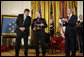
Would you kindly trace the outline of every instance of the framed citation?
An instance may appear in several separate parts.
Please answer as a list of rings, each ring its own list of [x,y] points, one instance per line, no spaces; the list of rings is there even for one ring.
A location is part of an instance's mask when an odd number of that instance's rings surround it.
[[[35,22],[34,26],[36,30],[41,30],[42,28],[42,26],[40,24],[43,22],[41,21],[35,21]]]
[[[16,36],[15,30],[16,28],[16,20],[17,16],[9,15],[2,15],[2,36]]]

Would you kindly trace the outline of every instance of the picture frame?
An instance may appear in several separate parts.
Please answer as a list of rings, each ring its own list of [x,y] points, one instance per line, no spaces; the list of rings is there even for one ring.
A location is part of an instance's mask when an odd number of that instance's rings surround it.
[[[35,25],[34,25],[36,30],[41,30],[42,28],[43,27],[39,25],[43,22],[41,21],[35,21]]]
[[[13,37],[11,38],[16,37],[16,34],[14,30],[15,30],[16,22],[17,16],[15,15],[2,15],[1,26],[1,36],[6,37],[10,37],[8,38]]]

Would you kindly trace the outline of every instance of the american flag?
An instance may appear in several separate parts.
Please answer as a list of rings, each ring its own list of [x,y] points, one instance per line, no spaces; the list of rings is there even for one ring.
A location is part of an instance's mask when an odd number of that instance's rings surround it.
[[[63,27],[61,24],[60,26],[60,32],[63,38],[64,37],[65,39],[64,33],[65,35],[65,28],[67,27]],[[59,23],[62,24],[64,24],[64,23],[63,19],[59,19]]]
[[[50,13],[53,14],[52,6],[52,2],[51,5]]]
[[[39,1],[39,10],[41,16],[41,6]]]

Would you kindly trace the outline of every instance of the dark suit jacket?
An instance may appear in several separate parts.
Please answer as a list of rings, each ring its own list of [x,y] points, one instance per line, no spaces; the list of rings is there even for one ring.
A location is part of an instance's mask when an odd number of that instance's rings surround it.
[[[80,24],[77,28],[77,32],[79,32],[83,33],[83,22],[78,21],[77,23]]]
[[[42,23],[44,24],[43,29],[44,27],[43,32],[47,26],[45,19],[41,18]],[[35,18],[34,20],[33,18],[32,29],[34,28],[35,21],[37,21],[37,18]]]
[[[77,31],[76,27],[77,17],[76,15],[72,15],[70,18],[70,21],[69,19],[68,23],[63,24],[63,26],[66,26],[65,33],[66,36],[68,34],[66,33],[75,32]],[[67,18],[68,20],[68,17]],[[75,34],[76,36],[76,33]],[[73,35],[73,34],[72,33],[72,35]]]
[[[16,21],[16,28],[15,32],[21,34],[22,33],[28,35],[29,35],[29,28],[31,24],[31,17],[29,16],[26,17],[25,22],[24,19],[24,14],[19,14]],[[20,31],[19,27],[20,28],[21,27],[25,27],[25,31],[24,32]],[[24,21],[24,23],[22,22]]]

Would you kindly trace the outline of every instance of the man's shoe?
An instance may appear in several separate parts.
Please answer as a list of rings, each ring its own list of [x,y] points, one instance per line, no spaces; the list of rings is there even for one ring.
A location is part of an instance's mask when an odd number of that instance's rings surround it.
[[[39,56],[39,54],[36,54],[36,56]]]
[[[77,56],[74,54],[70,55],[73,56]]]

